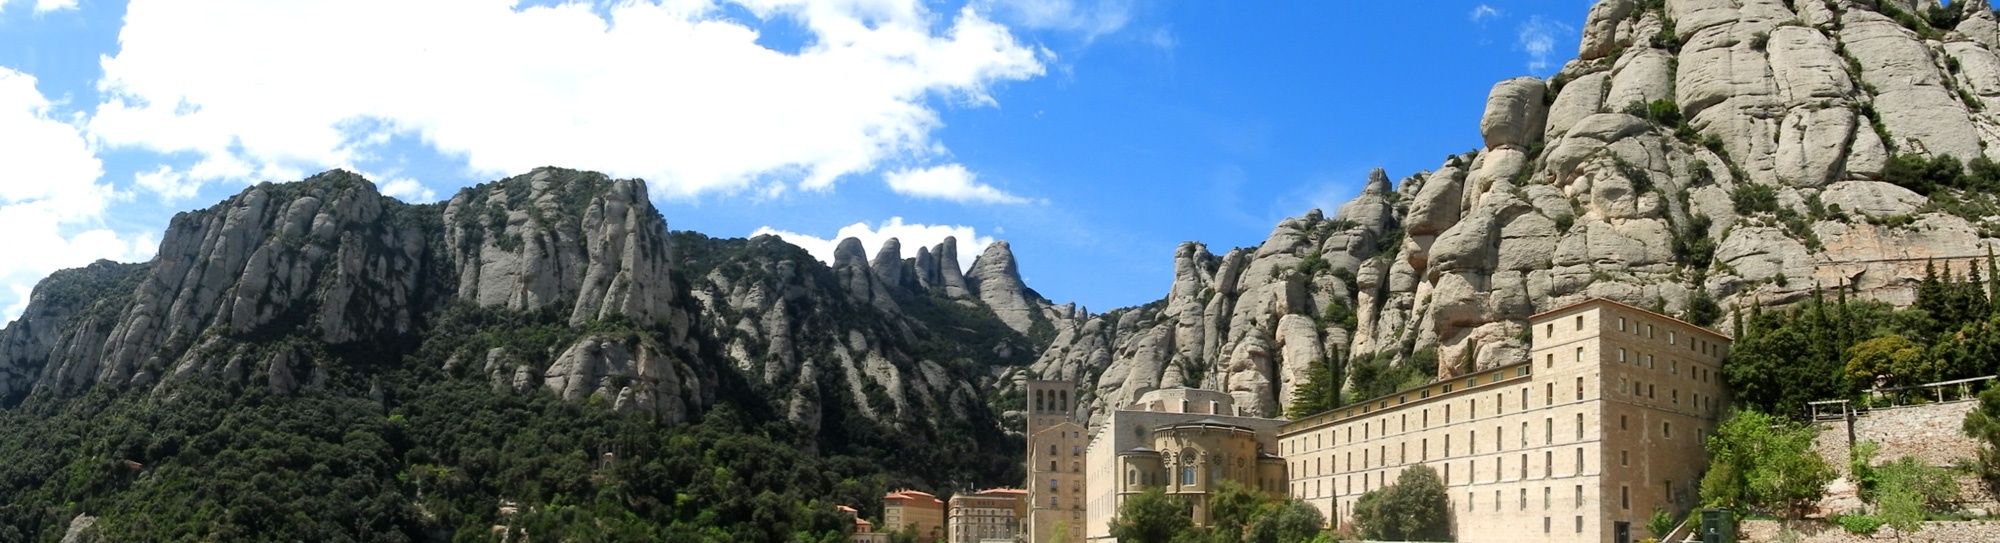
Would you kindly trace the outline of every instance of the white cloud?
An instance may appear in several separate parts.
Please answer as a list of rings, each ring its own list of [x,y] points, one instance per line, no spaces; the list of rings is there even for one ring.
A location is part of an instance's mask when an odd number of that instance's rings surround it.
[[[77,0],[37,0],[34,9],[35,13],[44,13],[53,11],[77,8]]]
[[[1476,7],[1468,14],[1468,18],[1475,23],[1482,23],[1500,16],[1500,11],[1493,7],[1485,4],[1481,4]]]
[[[1531,72],[1544,72],[1550,67],[1550,54],[1555,50],[1555,41],[1558,34],[1568,35],[1574,33],[1575,29],[1561,22],[1549,20],[1537,14],[1518,27],[1518,39],[1517,46],[1528,55],[1527,69]]]
[[[1130,22],[1133,9],[1132,0],[987,0],[979,0],[976,4],[999,19],[1031,29],[1064,31],[1079,34],[1086,42],[1120,30]]]
[[[0,66],[0,164],[7,164],[10,174],[0,177],[0,232],[6,232],[5,249],[0,258],[0,322],[15,318],[25,309],[29,290],[50,272],[64,268],[82,266],[100,258],[135,260],[151,256],[154,244],[150,236],[127,237],[100,226],[108,205],[121,196],[108,185],[96,182],[103,174],[101,163],[76,127],[59,119],[46,98],[35,88],[35,77]]]
[[[411,178],[395,178],[382,183],[379,188],[381,193],[411,203],[427,203],[439,201],[434,190]]]
[[[410,135],[445,154],[463,156],[475,175],[505,175],[552,163],[648,179],[663,197],[718,192],[827,189],[844,176],[872,171],[885,160],[930,157],[947,151],[931,137],[942,124],[930,100],[973,106],[995,104],[988,90],[996,83],[1043,75],[1042,53],[1018,43],[1008,29],[970,8],[943,14],[929,13],[922,0],[743,0],[758,18],[794,20],[811,35],[794,55],[760,47],[756,29],[725,19],[720,4],[699,0],[517,8],[507,0],[325,0],[282,2],[223,0],[135,0],[129,5],[118,54],[103,59],[105,100],[88,124],[105,145],[196,154],[215,166],[185,174],[195,180],[240,179],[267,170],[312,171],[372,158],[389,134]],[[334,29],[366,40],[300,39],[298,28]]]
[[[993,187],[977,182],[976,175],[959,164],[948,164],[921,169],[903,169],[886,173],[883,178],[893,191],[907,196],[947,200],[964,203],[974,202],[1008,204],[1027,203],[1026,199],[1009,194]]]
[[[841,228],[830,239],[775,229],[767,226],[758,228],[750,236],[775,235],[808,251],[814,258],[829,264],[833,261],[834,251],[840,240],[851,237],[858,239],[867,250],[868,257],[872,259],[883,243],[890,238],[898,238],[904,259],[914,257],[919,247],[933,247],[948,237],[956,237],[958,261],[962,272],[969,271],[973,259],[995,240],[989,236],[979,236],[973,227],[960,225],[929,225],[903,222],[902,217],[893,217],[879,225],[873,227],[862,221]]]

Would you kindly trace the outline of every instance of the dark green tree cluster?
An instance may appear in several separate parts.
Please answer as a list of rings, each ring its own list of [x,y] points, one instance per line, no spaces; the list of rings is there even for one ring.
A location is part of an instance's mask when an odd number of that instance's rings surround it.
[[[1188,504],[1156,487],[1127,499],[1110,526],[1110,535],[1121,543],[1323,543],[1332,539],[1324,529],[1325,519],[1317,509],[1300,500],[1247,487],[1233,481],[1218,481],[1207,497],[1208,523],[1204,526],[1195,527]]]
[[[2000,318],[1991,302],[1991,293],[2000,285],[1990,280],[1994,263],[1989,257],[1983,272],[1977,264],[1967,263],[1962,274],[1954,274],[1950,266],[1932,266],[1918,286],[1916,302],[1901,311],[1881,302],[1847,300],[1846,289],[1836,289],[1833,301],[1817,290],[1811,298],[1784,311],[1738,310],[1732,318],[1737,338],[1722,373],[1741,404],[1766,412],[1799,416],[1809,401],[1858,398],[1864,390],[1906,386],[1993,374],[2000,369]]]
[[[1354,504],[1353,523],[1364,539],[1390,541],[1453,541],[1451,508],[1444,484],[1436,471],[1425,465],[1420,464],[1403,469],[1396,483],[1363,494]]]

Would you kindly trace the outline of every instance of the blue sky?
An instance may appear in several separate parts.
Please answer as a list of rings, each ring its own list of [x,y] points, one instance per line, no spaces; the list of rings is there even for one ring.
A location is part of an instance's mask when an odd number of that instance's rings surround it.
[[[645,179],[671,227],[727,238],[774,231],[826,258],[838,237],[899,237],[908,250],[956,234],[965,266],[990,239],[1009,240],[1029,285],[1056,302],[1076,301],[1096,311],[1145,303],[1167,293],[1175,245],[1200,240],[1217,253],[1261,242],[1279,219],[1346,202],[1377,166],[1398,180],[1479,145],[1477,119],[1492,83],[1520,75],[1549,76],[1575,53],[1586,0],[1241,3],[1108,0],[680,0],[585,3],[495,0],[238,2],[221,0],[0,0],[0,191],[0,321],[18,317],[31,287],[50,272],[100,259],[148,260],[174,212],[210,206],[258,181],[287,181],[338,166],[367,174],[386,193],[416,203],[448,198],[456,189],[550,164]]]

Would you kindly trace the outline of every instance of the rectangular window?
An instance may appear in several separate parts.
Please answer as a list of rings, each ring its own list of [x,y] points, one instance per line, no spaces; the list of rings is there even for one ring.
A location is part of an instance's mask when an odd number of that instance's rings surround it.
[[[1428,440],[1426,438],[1421,440],[1420,455],[1420,461],[1428,461]]]
[[[1421,414],[1421,424],[1423,428],[1428,428],[1428,409],[1425,409]]]
[[[1545,337],[1553,337],[1553,324],[1545,325]]]
[[[1676,344],[1677,340],[1677,332],[1673,331],[1670,331],[1669,336],[1669,344],[1672,345]]]
[[[1577,441],[1582,441],[1584,438],[1584,416],[1581,412],[1576,415],[1576,424],[1575,429]]]
[[[1473,511],[1476,505],[1474,493],[1468,490],[1466,501],[1468,506],[1466,511]]]
[[[1625,486],[1621,485],[1621,509],[1630,510],[1630,491],[1629,486]]]
[[[1553,404],[1554,393],[1553,388],[1553,383],[1548,383],[1545,387],[1545,407]]]
[[[1450,435],[1444,435],[1443,450],[1443,457],[1448,458],[1451,456],[1451,450]]]
[[[1580,331],[1584,329],[1584,317],[1581,315],[1577,315],[1574,320],[1575,324],[1575,329]]]
[[[1584,517],[1580,515],[1575,517],[1575,533],[1583,533],[1584,521]]]
[[[1553,443],[1553,421],[1552,417],[1547,417],[1545,420],[1545,445]]]
[[[1519,491],[1519,510],[1526,510],[1528,507],[1528,494],[1527,489],[1524,488]]]
[[[1545,367],[1549,368],[1553,368],[1553,354],[1546,354],[1545,357]]]
[[[1546,510],[1552,508],[1552,487],[1544,486],[1544,509]]]
[[[1443,477],[1445,485],[1450,486],[1452,480],[1451,477],[1451,466],[1449,463],[1445,463]]]
[[[1551,521],[1550,517],[1545,516],[1543,526],[1545,535],[1546,534],[1551,532]]]
[[[1521,409],[1526,410],[1529,405],[1529,388],[1523,386],[1520,390],[1520,399]]]
[[[1581,507],[1584,505],[1584,489],[1583,485],[1579,484],[1574,486],[1575,502],[1575,507]]]
[[[1629,450],[1620,450],[1620,466],[1629,466]]]
[[[1671,422],[1663,422],[1663,437],[1668,439],[1672,438],[1672,429]]]
[[[1575,399],[1580,401],[1584,399],[1584,378],[1579,377],[1575,379],[1575,389],[1574,391]]]
[[[1577,347],[1575,353],[1576,351],[1576,361],[1580,363],[1584,362],[1585,358],[1584,354],[1585,350],[1583,347]]]
[[[1626,331],[1626,319],[1623,317],[1619,317],[1617,320],[1617,331]]]
[[[1584,471],[1585,465],[1584,449],[1581,446],[1575,449],[1575,475],[1582,475]]]
[[[1620,429],[1623,430],[1627,429],[1627,417],[1624,415],[1620,415]]]
[[[1526,453],[1522,453],[1520,460],[1520,479],[1525,481],[1528,477],[1529,469],[1528,456]],[[1526,492],[1524,488],[1522,492]]]
[[[1501,510],[1502,506],[1502,493],[1498,490],[1494,490],[1494,501],[1495,511]]]
[[[1553,451],[1545,451],[1544,465],[1545,469],[1544,478],[1553,478]]]

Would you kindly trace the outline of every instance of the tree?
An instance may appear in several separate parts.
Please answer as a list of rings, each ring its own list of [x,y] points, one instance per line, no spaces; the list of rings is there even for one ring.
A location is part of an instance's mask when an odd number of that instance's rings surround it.
[[[1070,543],[1074,538],[1071,532],[1071,529],[1067,522],[1061,521],[1057,521],[1051,527],[1049,538],[1050,543]]]
[[[1121,543],[1171,543],[1177,534],[1193,530],[1192,518],[1187,515],[1183,502],[1177,498],[1166,495],[1162,489],[1156,487],[1129,498],[1119,508],[1119,513],[1110,526],[1110,535]]]
[[[1707,447],[1712,456],[1710,467],[1700,486],[1704,506],[1737,509],[1748,508],[1771,512],[1791,518],[1799,518],[1822,494],[1824,486],[1834,478],[1834,471],[1820,455],[1811,449],[1817,429],[1752,410],[1734,412],[1708,441]]]
[[[1954,507],[1959,497],[1959,488],[1949,472],[1942,468],[1925,464],[1913,457],[1905,456],[1878,469],[1875,494],[1879,517],[1887,524],[1895,528],[1900,535],[1917,531],[1928,514],[1942,512]]]
[[[1396,483],[1364,494],[1354,504],[1353,519],[1365,538],[1378,540],[1452,541],[1452,522],[1450,505],[1446,490],[1436,471],[1425,465],[1419,464],[1404,469]]]
[[[1990,387],[1977,396],[1979,405],[1967,415],[1962,423],[1961,430],[1964,434],[1980,441],[1982,445],[1977,452],[1978,469],[1982,478],[1990,489],[2000,488],[2000,387]]]
[[[1847,349],[1846,369],[1851,376],[1861,384],[1887,384],[1892,386],[1933,382],[1942,372],[1936,360],[1929,356],[1923,347],[1899,334],[1892,334],[1863,341]]]
[[[1667,537],[1667,532],[1673,529],[1676,524],[1674,515],[1665,509],[1655,509],[1649,518],[1646,526],[1653,538],[1659,539]]]
[[[1244,539],[1248,543],[1302,543],[1315,541],[1327,536],[1324,530],[1325,520],[1317,508],[1297,499],[1287,499],[1274,504],[1266,514],[1261,516],[1250,525]]]

